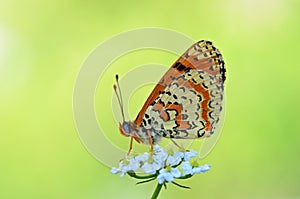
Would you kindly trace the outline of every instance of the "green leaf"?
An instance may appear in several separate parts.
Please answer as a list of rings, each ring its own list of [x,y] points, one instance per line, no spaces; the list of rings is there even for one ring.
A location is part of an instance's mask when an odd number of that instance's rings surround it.
[[[189,174],[188,175],[182,176],[176,179],[187,179],[193,176],[194,175]]]
[[[156,179],[156,177],[153,178],[139,182],[136,183],[136,185],[146,183]]]
[[[167,184],[165,182],[163,185],[166,190],[167,188]]]
[[[179,187],[187,189],[192,189],[190,187],[181,185],[173,181],[172,183]]]
[[[132,177],[138,179],[145,179],[154,178],[155,177],[156,179],[157,175],[158,174],[154,174],[145,176],[141,176],[137,175],[134,171],[128,171],[127,174]]]

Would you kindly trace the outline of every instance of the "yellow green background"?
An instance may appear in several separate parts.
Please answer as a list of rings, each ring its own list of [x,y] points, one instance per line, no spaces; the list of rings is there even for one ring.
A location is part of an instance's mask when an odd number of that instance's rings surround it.
[[[212,40],[221,51],[224,57],[227,69],[226,92],[226,119],[221,137],[213,151],[203,162],[213,164],[211,172],[194,177],[181,183],[192,186],[192,190],[182,190],[171,185],[161,193],[160,198],[180,198],[233,199],[237,198],[250,199],[295,199],[300,198],[300,146],[299,126],[300,66],[299,62],[300,42],[300,0],[285,0],[171,1],[33,1],[28,0],[20,1],[0,1],[0,135],[0,198],[60,199],[137,198],[149,198],[155,186],[154,183],[135,186],[136,180],[128,177],[120,178],[109,173],[109,169],[92,157],[81,143],[73,121],[72,104],[73,88],[82,63],[97,45],[114,35],[132,29],[146,27],[158,27],[171,29],[183,33],[196,40],[207,39]],[[159,62],[171,65],[176,56],[157,51],[149,52],[139,56],[133,56],[132,64],[125,57],[123,62],[128,69],[133,68],[136,63]],[[118,139],[127,144],[129,140],[119,135],[116,123],[105,124],[111,128],[114,139]],[[138,105],[142,104],[149,93],[140,92]],[[109,84],[104,92],[113,92]],[[96,111],[98,115],[105,115],[110,113]],[[121,74],[126,72],[123,66]]]

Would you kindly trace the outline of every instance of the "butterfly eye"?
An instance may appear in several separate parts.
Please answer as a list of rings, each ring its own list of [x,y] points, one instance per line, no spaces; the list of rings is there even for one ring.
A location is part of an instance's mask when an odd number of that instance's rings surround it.
[[[124,132],[127,134],[130,134],[130,128],[128,123],[126,122],[124,122],[123,125]]]

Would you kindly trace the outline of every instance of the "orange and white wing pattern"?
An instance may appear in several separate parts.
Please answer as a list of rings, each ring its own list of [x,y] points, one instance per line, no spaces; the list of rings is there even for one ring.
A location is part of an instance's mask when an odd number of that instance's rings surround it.
[[[220,115],[222,110],[225,75],[225,66],[220,51],[209,41],[201,40],[190,47],[171,67],[156,86],[150,95],[136,118],[135,123],[138,128],[140,133],[150,131],[154,143],[159,141],[159,137],[165,137],[177,139],[192,139],[204,137],[208,137],[213,134],[220,119]]]

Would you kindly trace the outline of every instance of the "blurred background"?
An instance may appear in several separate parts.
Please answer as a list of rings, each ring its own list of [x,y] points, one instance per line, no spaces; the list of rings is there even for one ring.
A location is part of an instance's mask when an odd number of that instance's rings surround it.
[[[0,198],[40,198],[47,199],[58,198],[87,199],[110,198],[149,198],[156,183],[135,186],[136,180],[128,177],[120,178],[109,173],[109,169],[96,160],[83,146],[77,133],[73,119],[72,106],[72,94],[77,75],[82,64],[92,50],[103,41],[118,33],[137,28],[148,27],[158,27],[171,29],[183,33],[196,40],[207,39],[212,40],[223,54],[227,69],[226,94],[226,119],[221,137],[215,148],[203,161],[213,165],[212,170],[181,183],[191,186],[193,190],[183,190],[171,185],[161,193],[160,198],[204,198],[208,199],[225,198],[250,198],[295,199],[300,198],[300,163],[299,108],[300,65],[298,61],[300,26],[300,0],[282,0],[174,1],[60,1],[11,0],[13,1],[0,1],[0,130],[1,134],[0,143],[1,162],[0,179]],[[124,57],[121,73],[125,73],[124,66],[129,70],[137,64],[146,63],[151,61],[170,65],[176,59],[175,55],[149,50],[130,59]],[[128,145],[128,139],[120,136],[116,123],[107,123],[115,137]],[[139,106],[143,104],[149,93],[140,91],[136,98]],[[129,104],[133,119],[139,108]],[[113,78],[106,91],[111,89]],[[96,112],[104,115],[112,113]]]

